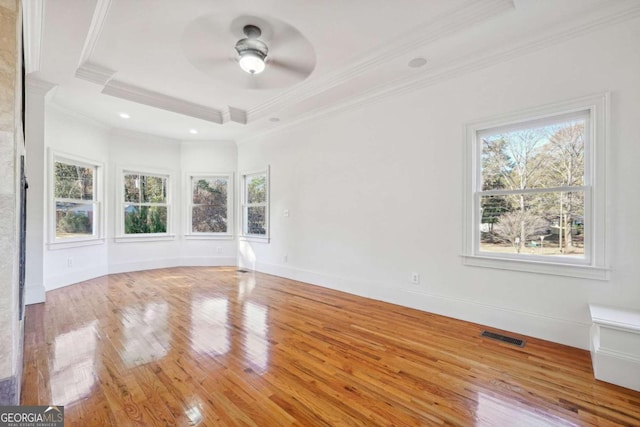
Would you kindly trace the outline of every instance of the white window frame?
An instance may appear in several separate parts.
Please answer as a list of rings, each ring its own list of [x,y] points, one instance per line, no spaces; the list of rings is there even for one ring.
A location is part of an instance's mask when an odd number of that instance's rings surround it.
[[[48,249],[62,249],[83,246],[103,244],[104,242],[103,188],[104,184],[104,166],[101,162],[62,152],[53,150],[49,150],[48,191],[49,195],[48,211]],[[93,204],[93,234],[85,237],[69,238],[58,238],[56,231],[56,203],[58,200],[55,196],[55,163],[57,162],[94,169],[93,180],[93,200],[84,202],[73,199],[67,200],[74,203]]]
[[[117,182],[118,188],[116,192],[117,197],[116,208],[117,233],[114,241],[120,243],[127,242],[170,240],[176,239],[173,233],[173,214],[172,197],[174,182],[174,173],[164,170],[156,170],[144,167],[117,167]],[[166,178],[167,182],[167,191],[166,204],[151,204],[145,203],[145,205],[162,206],[167,206],[167,230],[163,233],[147,233],[125,234],[125,228],[124,223],[125,219],[124,212],[125,205],[132,204],[124,201],[124,186],[125,182],[124,177],[129,174],[136,174],[144,176],[150,176]]]
[[[609,225],[606,221],[606,160],[609,123],[609,94],[606,93],[530,109],[465,125],[464,171],[463,260],[464,265],[602,280],[608,280],[609,276],[607,245],[606,240],[610,234]],[[579,189],[585,193],[585,257],[580,259],[558,256],[533,256],[525,254],[504,254],[481,251],[479,243],[481,176],[481,161],[482,147],[480,141],[481,136],[490,130],[504,131],[511,127],[538,121],[545,123],[561,116],[565,116],[585,112],[589,115],[585,148],[585,183]]]
[[[184,230],[185,228],[185,239],[209,239],[213,240],[220,239],[234,239],[234,211],[233,207],[234,181],[234,173],[187,173],[185,176],[185,186],[184,193],[186,196],[185,204],[187,211],[185,217]],[[192,227],[193,199],[193,181],[199,179],[210,179],[213,178],[225,178],[228,180],[227,195],[227,232],[208,233],[202,232],[194,232]]]
[[[240,217],[241,215],[240,226],[240,240],[269,243],[270,239],[270,199],[271,195],[270,186],[270,168],[268,165],[266,169],[249,172],[245,172],[241,174],[241,184],[240,188],[241,196],[240,198],[241,202]],[[248,179],[257,175],[265,175],[266,199],[265,203],[253,204],[249,204],[247,201],[247,187]],[[265,235],[251,234],[247,232],[248,207],[265,206],[265,227],[266,231]]]

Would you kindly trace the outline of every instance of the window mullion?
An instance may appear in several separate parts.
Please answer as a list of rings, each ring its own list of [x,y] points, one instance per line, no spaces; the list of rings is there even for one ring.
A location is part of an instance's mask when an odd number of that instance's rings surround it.
[[[508,195],[527,194],[546,193],[569,192],[574,192],[585,191],[591,187],[585,186],[571,186],[569,187],[560,187],[538,188],[519,189],[511,190],[491,190],[479,191],[477,193],[485,196],[498,195]]]

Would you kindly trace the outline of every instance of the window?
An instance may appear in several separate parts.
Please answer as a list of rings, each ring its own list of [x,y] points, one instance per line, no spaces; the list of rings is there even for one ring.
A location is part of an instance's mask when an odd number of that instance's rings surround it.
[[[189,215],[188,234],[195,236],[228,236],[232,234],[231,216],[230,212],[232,188],[232,180],[231,175],[203,175],[199,176],[189,176]]]
[[[123,227],[124,235],[157,234],[168,234],[169,216],[168,190],[169,176],[165,175],[148,174],[128,171],[123,171],[123,197],[122,201]]]
[[[604,214],[605,199],[604,190],[605,116],[607,97],[603,96],[568,103],[523,113],[508,118],[467,126],[468,165],[471,172],[468,178],[465,246],[466,264],[593,278],[606,278],[604,246],[605,231]]]
[[[52,154],[51,158],[52,172],[53,217],[51,224],[50,243],[56,243],[84,241],[94,240],[100,238],[100,207],[98,197],[98,180],[100,165],[94,162],[75,158]]]
[[[243,203],[243,235],[247,237],[262,239],[269,239],[269,170],[261,172],[253,173],[243,175],[243,195],[242,199]]]

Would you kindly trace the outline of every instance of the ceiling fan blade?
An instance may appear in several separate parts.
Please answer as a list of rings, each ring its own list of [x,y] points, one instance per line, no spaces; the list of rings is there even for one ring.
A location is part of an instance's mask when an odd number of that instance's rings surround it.
[[[294,75],[298,77],[306,78],[310,74],[314,67],[308,64],[295,63],[287,61],[282,61],[277,59],[273,59],[267,62],[267,67],[272,67]]]
[[[288,25],[284,25],[274,28],[274,33],[270,40],[267,40],[269,47],[274,50],[278,50],[292,43],[297,43],[302,37],[301,33],[293,27]]]
[[[222,65],[226,65],[235,63],[237,61],[233,58],[227,57],[220,57],[216,58],[210,57],[202,57],[200,58],[191,58],[191,62],[195,65],[206,68],[215,67]]]
[[[264,76],[256,76],[246,74],[243,85],[244,89],[254,90],[258,90],[269,89],[269,85],[268,82],[261,78],[259,78]]]

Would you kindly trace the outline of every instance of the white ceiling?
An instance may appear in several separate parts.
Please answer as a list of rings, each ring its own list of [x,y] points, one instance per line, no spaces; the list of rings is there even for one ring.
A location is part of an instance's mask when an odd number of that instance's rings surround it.
[[[640,14],[639,0],[330,0],[317,1],[283,0],[72,0],[25,0],[25,61],[29,81],[54,83],[51,103],[110,125],[180,140],[239,140],[330,111],[449,78],[520,55]],[[258,24],[270,49],[265,72],[255,76],[247,75],[238,66],[234,46],[247,23]],[[426,58],[426,65],[416,68],[407,65],[413,58]],[[126,111],[132,118],[125,120],[118,115]]]

